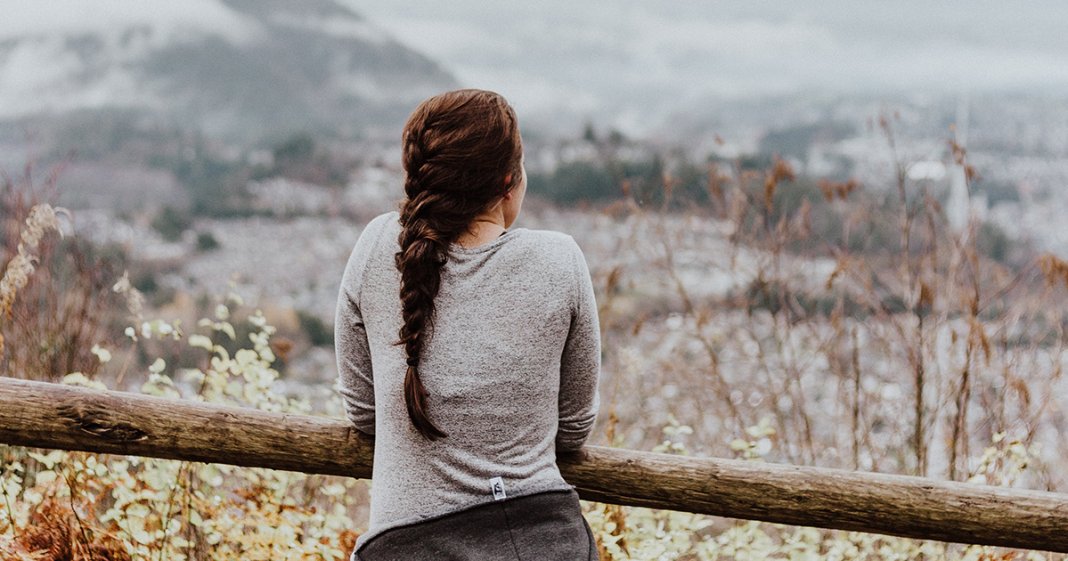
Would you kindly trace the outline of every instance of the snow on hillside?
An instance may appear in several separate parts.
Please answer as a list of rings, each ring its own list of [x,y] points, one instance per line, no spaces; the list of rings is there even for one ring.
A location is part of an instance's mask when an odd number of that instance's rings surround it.
[[[60,0],[0,7],[0,120],[62,113],[78,109],[133,108],[174,122],[194,123],[210,133],[248,136],[275,130],[356,130],[379,119],[388,119],[430,93],[455,85],[455,80],[434,61],[398,43],[390,35],[348,8],[329,0],[296,3],[250,0],[194,0],[177,4],[154,0],[104,0],[93,2]]]

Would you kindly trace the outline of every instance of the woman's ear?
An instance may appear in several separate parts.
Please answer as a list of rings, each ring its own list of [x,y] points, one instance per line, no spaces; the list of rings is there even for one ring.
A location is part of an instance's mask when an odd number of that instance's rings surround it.
[[[509,198],[513,190],[511,188],[512,184],[513,174],[509,173],[504,177],[503,184],[504,190],[505,188],[504,198]]]

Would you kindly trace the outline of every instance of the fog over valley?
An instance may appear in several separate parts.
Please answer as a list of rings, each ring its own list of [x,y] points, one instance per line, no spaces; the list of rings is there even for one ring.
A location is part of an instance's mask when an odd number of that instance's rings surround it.
[[[688,2],[631,0],[582,2],[555,0],[533,3],[488,2],[470,0],[442,3],[425,0],[398,3],[344,0],[407,44],[437,58],[466,85],[496,89],[513,99],[520,109],[566,130],[569,121],[586,116],[635,134],[658,129],[670,115],[699,116],[724,100],[821,94],[956,94],[998,91],[1056,94],[1068,87],[1068,36],[1061,31],[1068,18],[1068,4],[1054,0],[1011,4],[987,0],[937,2],[816,1]]]

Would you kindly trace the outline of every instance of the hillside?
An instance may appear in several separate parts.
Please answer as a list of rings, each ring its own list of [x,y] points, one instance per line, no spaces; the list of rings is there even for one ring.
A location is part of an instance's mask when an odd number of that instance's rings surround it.
[[[48,2],[23,6],[17,20],[0,24],[0,122],[38,122],[91,111],[121,112],[152,123],[192,125],[210,135],[238,140],[250,140],[297,130],[356,135],[373,125],[391,124],[406,115],[414,102],[435,91],[455,86],[455,79],[431,59],[408,48],[352,10],[330,0],[295,3],[255,0],[201,0],[182,4],[181,9],[158,2],[103,1],[91,3],[62,3],[62,10]]]

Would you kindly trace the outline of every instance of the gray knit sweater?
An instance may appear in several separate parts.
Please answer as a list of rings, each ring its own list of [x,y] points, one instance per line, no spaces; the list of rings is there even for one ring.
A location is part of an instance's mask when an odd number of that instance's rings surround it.
[[[356,547],[386,529],[438,516],[486,502],[543,491],[573,488],[562,479],[556,464],[556,450],[580,449],[591,431],[599,405],[600,342],[597,310],[590,274],[582,252],[571,236],[551,231],[518,228],[475,248],[451,246],[435,305],[434,329],[421,357],[420,376],[429,394],[428,417],[449,436],[432,442],[419,435],[408,418],[402,390],[406,367],[403,347],[395,345],[401,323],[399,292],[400,275],[393,263],[401,228],[396,211],[378,216],[368,224],[355,244],[343,276],[335,323],[339,386],[347,417],[360,432],[376,435],[369,525]]]

